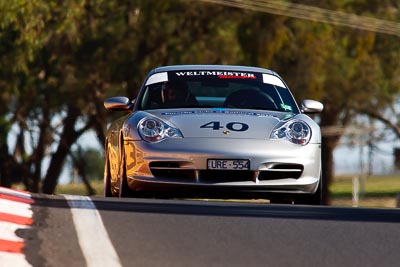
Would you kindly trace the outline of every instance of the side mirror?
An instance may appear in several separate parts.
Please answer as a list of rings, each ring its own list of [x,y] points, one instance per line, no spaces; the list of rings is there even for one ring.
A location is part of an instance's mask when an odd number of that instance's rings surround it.
[[[108,99],[104,101],[104,105],[106,109],[114,111],[128,111],[132,109],[134,102],[135,101],[130,101],[129,98],[122,96],[116,96],[118,97],[113,97]]]
[[[322,112],[324,107],[322,103],[314,100],[312,100],[306,99],[308,100],[303,100],[301,103],[301,110],[303,113],[307,113],[309,114],[314,113],[318,113]]]

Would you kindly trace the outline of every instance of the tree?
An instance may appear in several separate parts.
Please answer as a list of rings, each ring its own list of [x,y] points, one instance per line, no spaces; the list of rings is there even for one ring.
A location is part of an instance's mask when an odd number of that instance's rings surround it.
[[[88,195],[93,195],[97,193],[95,191],[90,184],[90,180],[98,180],[102,179],[103,173],[103,155],[97,149],[89,148],[85,149],[79,146],[75,150],[70,153],[71,163],[72,170],[71,177],[78,175],[82,180],[86,188]]]

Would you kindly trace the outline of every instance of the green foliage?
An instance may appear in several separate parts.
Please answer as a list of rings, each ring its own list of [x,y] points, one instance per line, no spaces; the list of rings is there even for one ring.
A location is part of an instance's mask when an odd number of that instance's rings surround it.
[[[87,195],[87,191],[83,183],[71,183],[69,184],[62,184],[58,185],[56,190],[55,193],[57,194],[61,194],[80,195]],[[103,181],[97,180],[91,180],[90,183],[92,187],[96,192],[96,195],[101,196],[102,196],[103,188]]]
[[[400,177],[396,176],[372,176],[364,178],[364,184],[363,188],[360,188],[359,194],[363,197],[396,197],[400,192]],[[353,182],[352,177],[338,177],[334,182],[330,188],[333,195],[337,197],[351,197],[353,190]],[[360,178],[360,184],[363,182]]]

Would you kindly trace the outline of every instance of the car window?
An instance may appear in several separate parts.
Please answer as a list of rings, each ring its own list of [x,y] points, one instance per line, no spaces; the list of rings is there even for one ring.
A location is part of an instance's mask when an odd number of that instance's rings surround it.
[[[210,72],[202,71],[192,72],[168,72],[168,75],[162,75],[163,79],[152,79],[153,82],[146,83],[142,93],[139,107],[144,110],[149,109],[192,108],[223,108],[269,110],[273,110],[286,112],[299,113],[298,108],[289,90],[281,80],[277,76],[255,73],[235,73],[223,71],[218,72],[214,71]]]

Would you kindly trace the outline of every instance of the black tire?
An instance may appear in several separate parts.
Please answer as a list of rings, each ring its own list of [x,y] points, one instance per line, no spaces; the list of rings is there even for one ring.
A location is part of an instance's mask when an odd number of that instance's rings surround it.
[[[132,193],[128,186],[126,174],[126,167],[125,152],[123,148],[123,145],[121,145],[121,149],[122,157],[120,166],[119,177],[119,192],[118,196],[121,198],[126,197],[131,197],[132,195]]]
[[[103,192],[105,197],[113,197],[112,191],[111,188],[111,175],[109,167],[109,162],[108,153],[106,152],[105,162],[104,179],[104,192]]]
[[[322,179],[320,179],[317,190],[314,194],[310,194],[299,196],[297,200],[296,198],[295,204],[314,205],[322,205]]]

